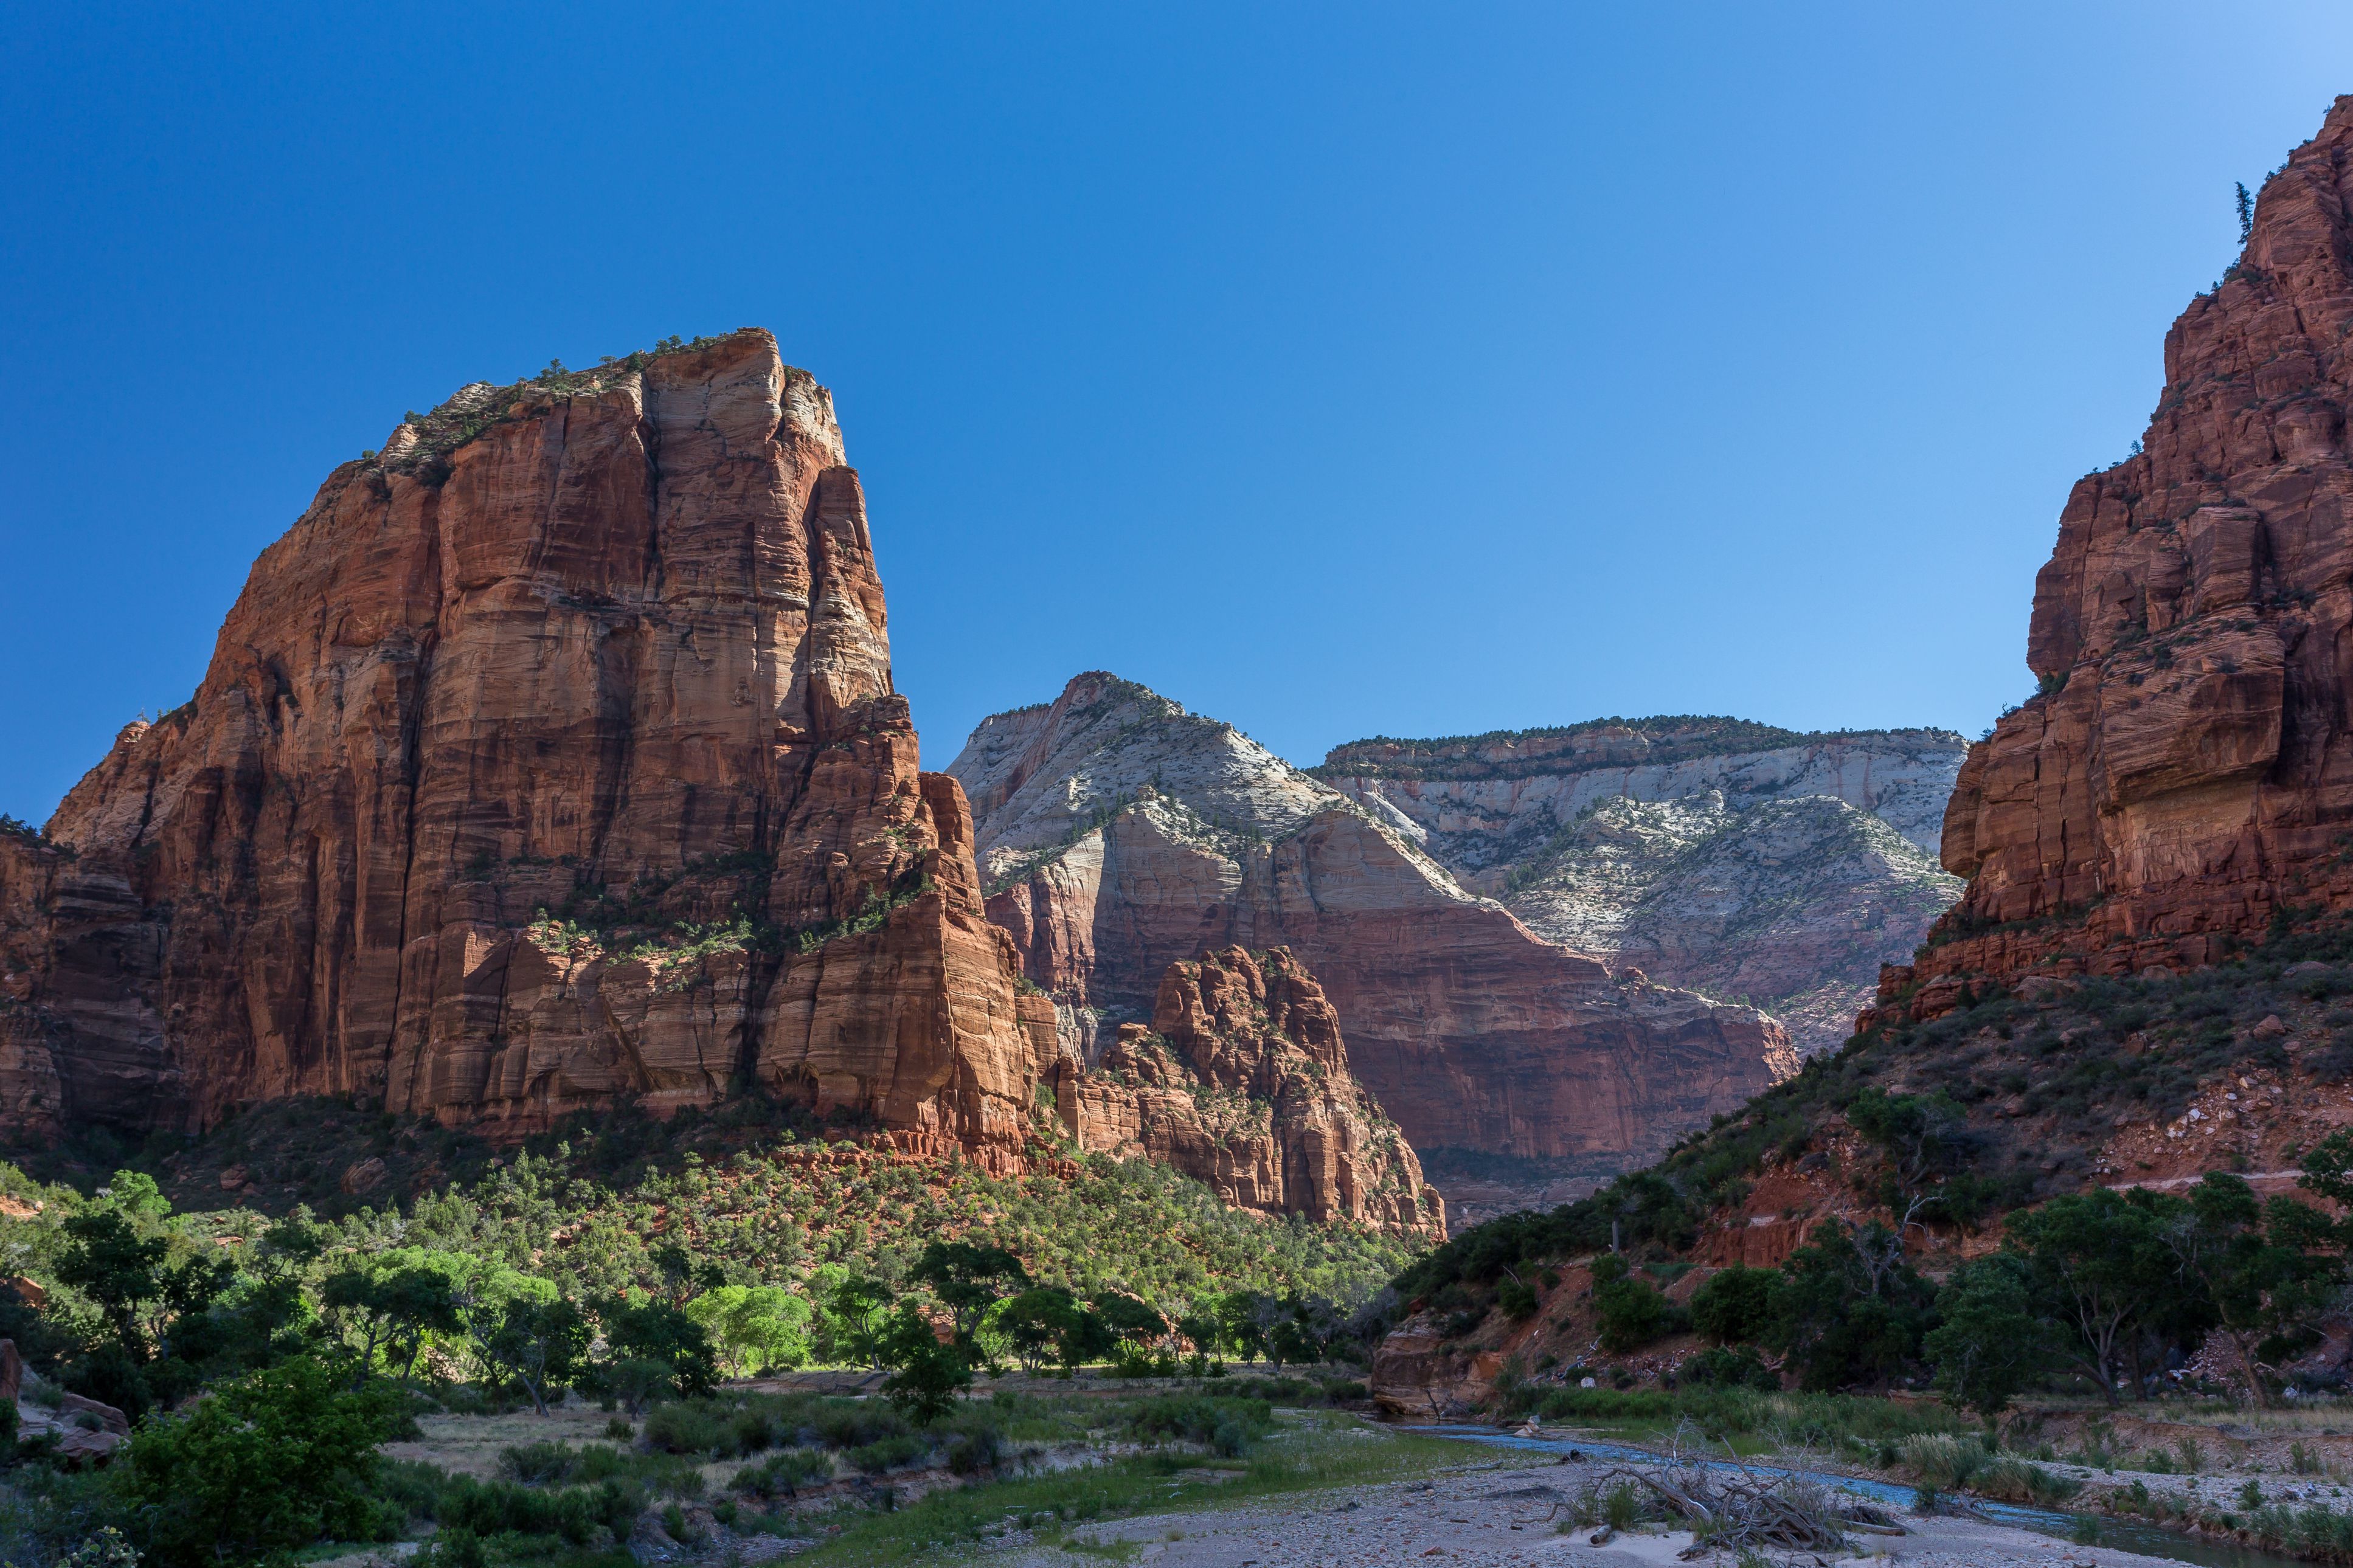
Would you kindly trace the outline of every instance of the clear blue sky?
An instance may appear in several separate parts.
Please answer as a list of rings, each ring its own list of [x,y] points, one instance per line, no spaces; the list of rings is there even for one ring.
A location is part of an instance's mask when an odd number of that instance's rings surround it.
[[[2334,5],[2052,5],[888,6],[7,7],[0,117],[0,809],[38,820],[130,717],[186,698],[254,554],[295,519],[327,470],[462,384],[757,323],[832,388],[870,498],[900,679],[936,767],[984,713],[1050,696],[1078,669],[1110,667],[1311,763],[1335,742],[1671,711],[1729,712],[1800,728],[1936,723],[1976,732],[2031,685],[2021,658],[2031,585],[2070,481],[2124,455],[2158,395],[2164,328],[2234,254],[2233,181],[2256,184],[2353,84],[2353,9]]]

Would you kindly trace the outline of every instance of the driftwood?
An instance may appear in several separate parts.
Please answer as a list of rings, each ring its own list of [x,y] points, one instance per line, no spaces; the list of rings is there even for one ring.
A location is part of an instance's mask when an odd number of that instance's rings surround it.
[[[1682,1555],[1688,1560],[1711,1551],[1834,1551],[1845,1546],[1845,1531],[1852,1530],[1876,1535],[1901,1535],[1906,1533],[1887,1513],[1861,1500],[1839,1495],[1813,1481],[1793,1474],[1767,1475],[1743,1468],[1714,1471],[1698,1465],[1673,1464],[1655,1469],[1620,1468],[1605,1474],[1599,1481],[1628,1480],[1650,1491],[1669,1515],[1690,1523],[1697,1539]]]

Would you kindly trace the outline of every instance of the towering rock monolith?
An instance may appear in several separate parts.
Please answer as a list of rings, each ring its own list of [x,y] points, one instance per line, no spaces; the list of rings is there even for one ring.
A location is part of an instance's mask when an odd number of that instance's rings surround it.
[[[2262,184],[2243,251],[2216,287],[2194,299],[2167,334],[2159,403],[2133,455],[2077,482],[2061,515],[2058,545],[2038,575],[2026,658],[2040,689],[1970,752],[1946,815],[1942,860],[1970,886],[1914,964],[1889,971],[1881,1003],[1932,1013],[1950,1005],[1967,976],[2194,966],[2300,912],[2353,907],[2353,468],[2345,435],[2353,367],[2353,98],[2338,98],[2320,132]]]
[[[965,797],[953,778],[920,773],[908,705],[892,689],[885,616],[858,476],[847,464],[829,395],[756,329],[498,388],[476,384],[331,475],[302,518],[257,562],[190,703],[123,733],[39,834],[0,836],[0,1117],[22,1130],[92,1118],[129,1128],[200,1126],[242,1100],[332,1093],[511,1134],[627,1096],[659,1110],[704,1103],[747,1085],[865,1115],[906,1139],[1011,1159],[1024,1138],[1050,1032],[1024,1028],[1012,943],[984,919]]]

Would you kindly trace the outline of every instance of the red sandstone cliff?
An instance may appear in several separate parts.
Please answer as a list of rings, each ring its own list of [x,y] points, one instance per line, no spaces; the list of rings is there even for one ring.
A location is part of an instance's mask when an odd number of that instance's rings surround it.
[[[1014,934],[1032,979],[1057,997],[1066,1050],[1085,1058],[1103,1049],[1118,1023],[1151,1016],[1166,966],[1207,949],[1287,947],[1317,976],[1346,1031],[1352,1068],[1428,1162],[1440,1149],[1573,1163],[1587,1179],[1636,1165],[1796,1068],[1785,1033],[1756,1012],[1644,982],[1535,936],[1503,906],[1470,894],[1409,837],[1239,734],[1132,683],[1097,673],[1075,678],[1057,700],[987,720],[950,767],[974,798],[993,917]]]
[[[2216,289],[2195,299],[2167,334],[2163,395],[2135,455],[2078,481],[2062,514],[2057,548],[2038,576],[2026,658],[2042,689],[1970,752],[1946,815],[1942,859],[1971,885],[1916,963],[1927,1011],[1945,1005],[1965,972],[2010,975],[2034,968],[2107,972],[2205,962],[2223,939],[2260,933],[2281,908],[2353,906],[2353,471],[2345,432],[2353,374],[2353,98],[2339,98],[2320,132],[2262,186],[2244,252]],[[1882,1003],[1893,1002],[1915,977],[1910,967],[1888,974]]]
[[[952,778],[921,773],[906,702],[892,691],[883,605],[857,475],[846,463],[828,395],[755,330],[498,390],[478,384],[330,477],[303,517],[257,562],[192,702],[152,725],[132,725],[58,809],[44,843],[0,837],[0,1113],[20,1129],[90,1117],[135,1127],[199,1125],[238,1100],[311,1092],[379,1097],[387,1110],[517,1131],[628,1094],[659,1109],[706,1102],[744,1083],[869,1113],[902,1133],[1001,1153],[1018,1145],[1041,1062],[1017,1014],[1013,947],[983,916],[964,794]]]
[[[1424,1181],[1416,1155],[1371,1095],[1352,1078],[1336,1014],[1314,977],[1284,949],[1256,954],[1236,948],[1169,965],[1159,988],[1151,1027],[1125,1023],[1092,1069],[1071,1060],[1060,1074],[1057,1100],[1064,1123],[1083,1149],[1146,1157],[1203,1182],[1233,1205],[1322,1220],[1346,1218],[1396,1232],[1444,1238],[1443,1204]]]

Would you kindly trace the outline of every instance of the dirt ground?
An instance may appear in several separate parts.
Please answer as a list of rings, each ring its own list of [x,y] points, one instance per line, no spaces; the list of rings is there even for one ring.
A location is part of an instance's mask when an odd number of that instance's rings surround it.
[[[1211,1511],[1190,1511],[1105,1522],[1074,1532],[1084,1556],[1017,1534],[976,1560],[998,1568],[1061,1568],[1118,1552],[1115,1542],[1135,1542],[1134,1560],[1163,1568],[1378,1568],[1426,1561],[1494,1568],[1556,1563],[1566,1568],[1649,1568],[1673,1563],[1692,1537],[1683,1531],[1622,1535],[1600,1547],[1588,1544],[1588,1529],[1561,1535],[1556,1524],[1561,1500],[1610,1467],[1547,1461],[1507,1464],[1435,1480],[1349,1489]],[[1862,1538],[1847,1561],[1900,1563],[1914,1568],[2153,1568],[2167,1561],[2105,1547],[2076,1546],[2008,1528],[1960,1519],[1905,1517],[1905,1536]],[[1726,1566],[1733,1559],[1721,1554],[1700,1561]],[[1788,1561],[1810,1565],[1816,1559],[1808,1552]]]

